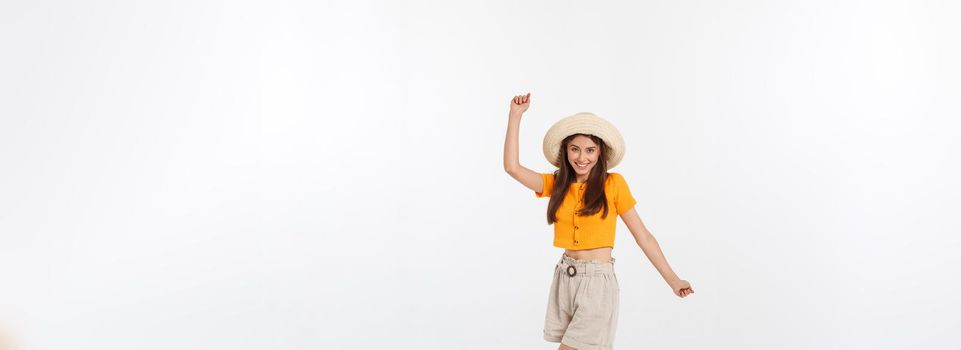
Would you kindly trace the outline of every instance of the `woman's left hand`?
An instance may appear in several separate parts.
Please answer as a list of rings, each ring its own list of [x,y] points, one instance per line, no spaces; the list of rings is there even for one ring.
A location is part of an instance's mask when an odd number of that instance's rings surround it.
[[[694,293],[693,289],[691,287],[689,282],[685,280],[680,280],[671,284],[674,294],[682,298]]]

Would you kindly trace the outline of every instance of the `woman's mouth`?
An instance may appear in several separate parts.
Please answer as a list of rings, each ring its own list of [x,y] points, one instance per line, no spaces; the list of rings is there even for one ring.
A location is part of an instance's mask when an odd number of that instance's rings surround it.
[[[586,169],[587,167],[590,163],[584,163],[583,165],[579,163],[575,163],[576,166],[580,169]]]

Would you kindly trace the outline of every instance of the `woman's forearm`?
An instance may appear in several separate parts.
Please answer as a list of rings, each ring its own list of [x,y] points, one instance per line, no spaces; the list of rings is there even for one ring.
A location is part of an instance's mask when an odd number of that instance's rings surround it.
[[[521,114],[517,113],[509,113],[509,119],[504,148],[504,167],[506,172],[511,173],[520,166],[519,159],[518,143]]]
[[[681,279],[677,276],[668,263],[657,241],[653,236],[649,236],[648,238],[642,241],[638,241],[638,244],[649,260],[667,283],[672,285]]]

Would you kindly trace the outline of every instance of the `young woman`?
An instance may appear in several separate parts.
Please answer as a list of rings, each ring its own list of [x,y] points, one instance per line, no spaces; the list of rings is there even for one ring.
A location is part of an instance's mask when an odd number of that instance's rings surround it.
[[[521,116],[529,107],[530,93],[513,97],[511,102],[504,154],[504,166],[507,173],[534,192],[537,198],[550,197],[547,213],[548,224],[554,224],[553,246],[566,249],[555,266],[550,290],[543,337],[547,341],[560,343],[559,350],[611,349],[617,324],[619,299],[619,287],[613,267],[615,260],[612,256],[616,216],[620,216],[642,250],[676,295],[682,298],[694,292],[689,283],[681,279],[673,272],[654,237],[646,228],[633,207],[635,203],[625,179],[620,174],[607,171],[622,160],[625,150],[621,135],[613,125],[591,113],[583,112],[561,119],[548,130],[543,143],[544,154],[551,163],[559,168],[552,173],[539,173],[522,166],[518,159],[518,138]]]

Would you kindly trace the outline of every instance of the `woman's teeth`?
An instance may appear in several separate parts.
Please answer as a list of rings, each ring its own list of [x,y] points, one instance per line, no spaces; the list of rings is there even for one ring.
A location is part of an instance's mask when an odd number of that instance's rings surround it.
[[[586,168],[589,163],[582,165],[578,163],[574,163],[579,167],[582,168]]]

